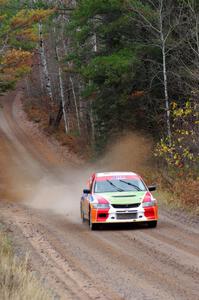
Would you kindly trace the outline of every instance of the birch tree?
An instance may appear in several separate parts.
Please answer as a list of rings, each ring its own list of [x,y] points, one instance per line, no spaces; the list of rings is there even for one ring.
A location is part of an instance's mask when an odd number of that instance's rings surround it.
[[[52,106],[54,102],[53,96],[52,89],[51,81],[48,69],[47,59],[46,56],[44,40],[43,35],[43,26],[42,22],[39,22],[39,52],[40,54],[41,64],[43,71],[41,75],[42,75],[41,79],[42,85],[42,87],[45,86],[47,93],[50,99],[51,105]]]
[[[143,26],[151,35],[151,44],[160,49],[162,57],[162,71],[161,69],[163,80],[162,80],[164,91],[163,90],[164,96],[166,116],[166,121],[167,133],[169,144],[171,144],[171,130],[170,111],[168,79],[167,56],[170,50],[170,46],[169,41],[171,36],[173,32],[180,23],[181,16],[181,12],[180,8],[178,14],[174,19],[172,15],[176,13],[175,6],[176,8],[174,1],[158,0],[152,0],[140,1],[134,0],[128,2],[131,3],[129,8],[133,13],[132,18],[139,18],[140,26]],[[157,77],[161,80],[158,76],[159,72],[153,78]]]
[[[66,104],[64,92],[64,88],[62,71],[60,64],[60,62],[59,49],[57,45],[56,46],[56,54],[58,62],[58,68],[59,82],[60,94],[61,98],[62,108],[64,120],[65,133],[68,133],[69,126],[68,125],[68,119],[66,111]]]
[[[69,78],[71,86],[73,98],[74,99],[75,109],[77,122],[78,130],[79,134],[81,131],[80,122],[79,109],[78,105],[77,98],[75,90],[74,83],[72,76],[70,74]]]
[[[50,34],[49,38],[51,41],[51,45],[52,51],[51,55],[55,54],[55,63],[53,63],[53,67],[54,73],[58,76],[55,76],[55,84],[57,87],[58,96],[56,101],[59,106],[58,114],[57,115],[55,119],[54,126],[56,128],[58,128],[61,121],[63,115],[65,132],[67,134],[69,130],[69,122],[66,105],[65,88],[64,75],[62,69],[62,62],[64,50],[62,48],[63,33],[63,29],[62,16],[58,15],[53,19],[53,30],[51,30],[51,36]],[[57,71],[58,69],[58,73],[57,75]]]
[[[126,116],[123,122],[123,114],[124,110],[122,110],[123,103],[128,101],[129,93],[131,89],[131,81],[134,75],[134,66],[131,65],[136,62],[136,56],[132,56],[133,50],[126,38],[126,32],[131,32],[132,27],[128,18],[121,24],[123,17],[123,10],[125,10],[125,3],[119,0],[115,1],[108,0],[107,2],[101,1],[97,1],[85,0],[78,3],[69,25],[69,33],[73,42],[73,52],[67,56],[69,60],[74,66],[75,72],[79,72],[79,74],[83,79],[84,84],[83,91],[84,98],[87,103],[87,122],[93,144],[98,143],[99,139],[103,145],[106,141],[108,132],[123,128],[126,121],[130,123],[133,117],[129,108],[127,113],[131,114],[130,118]],[[119,31],[117,23],[120,24]]]
[[[80,133],[81,132],[80,115],[79,109],[78,100],[77,94],[75,89],[74,80],[71,74],[69,73],[68,77],[69,81],[68,83],[72,92],[73,100],[75,108],[75,111],[77,123],[78,133]],[[69,53],[70,49],[67,48],[70,48],[69,37],[68,37],[67,42],[66,44],[66,40],[65,42],[63,31],[63,27],[62,29],[62,36],[63,42],[64,54],[67,56]],[[69,20],[69,17],[67,16],[64,18],[66,23],[68,24]],[[76,1],[71,1],[70,5],[74,6],[76,5]],[[70,63],[68,62],[67,64],[70,69]],[[80,86],[79,84],[79,88],[80,90]],[[79,79],[77,78],[76,78],[77,80]]]

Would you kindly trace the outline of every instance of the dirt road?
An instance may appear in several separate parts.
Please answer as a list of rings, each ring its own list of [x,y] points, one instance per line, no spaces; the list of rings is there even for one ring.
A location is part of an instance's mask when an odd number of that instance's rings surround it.
[[[184,214],[175,215],[163,209],[160,210],[160,220],[157,229],[149,229],[145,227],[111,227],[95,232],[90,231],[87,224],[81,224],[79,217],[79,196],[83,183],[90,171],[84,166],[79,167],[69,156],[63,164],[62,154],[56,151],[56,147],[48,145],[44,137],[40,136],[28,124],[24,125],[23,114],[20,115],[19,94],[11,93],[3,103],[3,109],[0,109],[0,200],[0,221],[3,221],[13,237],[16,250],[22,257],[28,250],[30,258],[30,267],[39,276],[46,287],[50,288],[56,299],[178,299],[199,299],[199,230],[197,222],[190,222],[188,216]]]

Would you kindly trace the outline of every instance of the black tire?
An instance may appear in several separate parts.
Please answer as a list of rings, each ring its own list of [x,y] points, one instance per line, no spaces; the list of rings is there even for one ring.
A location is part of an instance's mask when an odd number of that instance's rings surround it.
[[[92,223],[91,218],[91,209],[89,212],[89,224],[90,230],[96,230],[97,228],[97,224],[93,223],[95,224]]]
[[[149,222],[148,223],[148,227],[151,228],[155,228],[157,225],[157,221],[151,221]]]
[[[84,216],[84,213],[82,209],[82,204],[80,207],[80,214],[82,222],[83,224],[86,220]]]

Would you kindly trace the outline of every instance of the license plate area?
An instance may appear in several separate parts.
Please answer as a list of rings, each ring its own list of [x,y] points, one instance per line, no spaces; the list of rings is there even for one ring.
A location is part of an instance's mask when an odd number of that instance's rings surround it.
[[[116,216],[118,220],[124,220],[133,219],[137,219],[137,213],[117,213]]]

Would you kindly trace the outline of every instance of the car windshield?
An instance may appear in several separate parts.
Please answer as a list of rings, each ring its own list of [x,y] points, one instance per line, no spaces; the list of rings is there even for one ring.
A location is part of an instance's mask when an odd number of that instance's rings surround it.
[[[116,192],[120,192],[137,191],[146,191],[146,188],[144,184],[141,179],[137,178],[135,179],[108,179],[97,181],[95,182],[94,191],[96,193]]]

